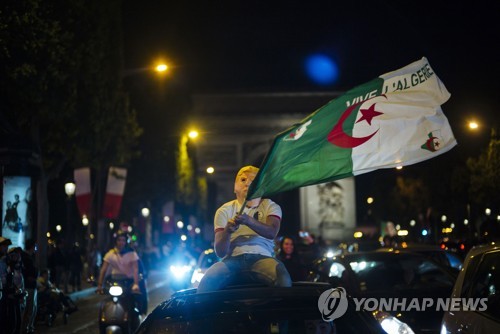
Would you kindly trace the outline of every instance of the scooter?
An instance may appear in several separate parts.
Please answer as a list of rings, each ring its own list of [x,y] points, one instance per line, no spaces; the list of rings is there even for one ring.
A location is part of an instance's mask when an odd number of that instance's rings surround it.
[[[138,297],[137,294],[132,292],[133,279],[118,277],[109,277],[105,283],[105,291],[110,296],[101,302],[99,310],[99,330],[101,334],[107,334],[116,333],[129,334],[134,333],[139,326],[142,320],[137,304]]]

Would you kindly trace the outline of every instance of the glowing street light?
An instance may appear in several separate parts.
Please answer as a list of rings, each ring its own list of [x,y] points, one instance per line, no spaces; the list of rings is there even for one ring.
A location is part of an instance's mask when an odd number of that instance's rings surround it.
[[[213,174],[215,170],[213,167],[208,167],[206,170],[207,173],[209,174]]]
[[[468,124],[468,125],[471,130],[475,130],[479,128],[479,124],[478,123],[474,121],[470,121]]]
[[[149,217],[150,213],[150,212],[149,208],[145,207],[141,209],[141,212],[142,216],[146,218]]]
[[[65,192],[68,197],[70,197],[74,195],[75,193],[76,187],[75,183],[71,182],[67,182],[69,183],[66,183],[64,187],[65,187]]]
[[[158,72],[164,72],[168,70],[168,66],[165,64],[159,64],[155,67],[155,71]]]
[[[196,139],[199,135],[198,131],[194,130],[190,130],[192,131],[189,131],[188,136],[190,139]]]
[[[87,216],[85,215],[83,215],[82,220],[82,225],[84,226],[88,226],[89,224],[89,220]]]

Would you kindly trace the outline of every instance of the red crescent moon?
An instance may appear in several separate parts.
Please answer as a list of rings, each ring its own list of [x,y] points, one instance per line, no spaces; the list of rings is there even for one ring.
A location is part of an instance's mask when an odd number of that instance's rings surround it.
[[[437,137],[431,137],[426,141],[426,145],[429,151],[433,152],[437,151],[436,150],[433,144],[434,139],[437,139]]]
[[[378,129],[373,133],[367,136],[363,137],[352,137],[345,133],[343,129],[343,123],[349,116],[356,107],[366,101],[362,101],[353,105],[346,109],[342,115],[339,120],[330,132],[327,137],[328,141],[332,144],[344,148],[353,148],[358,146],[364,143],[373,137],[378,131]]]

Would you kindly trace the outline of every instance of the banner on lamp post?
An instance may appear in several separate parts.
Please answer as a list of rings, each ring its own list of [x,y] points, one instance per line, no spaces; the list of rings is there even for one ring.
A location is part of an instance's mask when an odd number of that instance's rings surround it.
[[[123,168],[115,167],[110,167],[108,174],[106,192],[103,209],[103,216],[108,219],[112,219],[117,218],[119,214],[125,186],[127,173],[127,169]]]
[[[85,216],[88,217],[90,216],[91,204],[91,189],[90,168],[86,167],[84,168],[74,169],[75,191],[76,201],[81,217]]]
[[[174,231],[174,201],[168,201],[163,205],[162,210],[163,218],[162,229],[162,233],[165,234],[172,234]]]

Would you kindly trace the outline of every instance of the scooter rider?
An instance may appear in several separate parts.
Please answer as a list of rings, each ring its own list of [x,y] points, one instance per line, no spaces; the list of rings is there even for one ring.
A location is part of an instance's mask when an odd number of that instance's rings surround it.
[[[132,292],[141,294],[147,298],[147,292],[145,288],[145,284],[139,284],[139,257],[136,251],[129,246],[130,239],[127,233],[119,230],[114,236],[115,238],[115,247],[108,251],[103,258],[103,262],[98,281],[97,292],[101,294],[104,293],[102,285],[108,269],[111,269],[111,276],[124,276],[133,280]],[[142,314],[145,312],[143,303],[138,300],[138,305]]]

